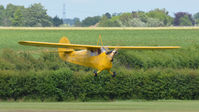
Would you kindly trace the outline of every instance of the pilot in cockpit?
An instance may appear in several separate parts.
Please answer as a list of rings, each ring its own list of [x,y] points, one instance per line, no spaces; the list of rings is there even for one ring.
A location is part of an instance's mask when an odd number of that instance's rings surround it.
[[[94,50],[90,50],[90,55],[92,56],[96,56],[102,53],[108,51],[103,47],[99,48],[101,49]]]

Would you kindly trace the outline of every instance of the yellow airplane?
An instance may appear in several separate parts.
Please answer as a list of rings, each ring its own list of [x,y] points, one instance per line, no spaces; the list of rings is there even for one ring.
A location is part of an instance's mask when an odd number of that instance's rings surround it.
[[[95,70],[94,75],[97,76],[101,71],[105,70],[109,70],[108,71],[113,77],[117,76],[115,72],[111,72],[112,64],[114,56],[117,52],[118,49],[123,49],[142,50],[155,50],[172,49],[176,49],[181,47],[179,46],[103,46],[102,40],[100,35],[97,45],[86,45],[74,44],[70,44],[70,42],[67,37],[62,37],[59,43],[38,42],[30,41],[20,41],[19,44],[23,45],[32,46],[45,47],[49,47],[58,48],[59,57],[63,60],[68,62],[76,64],[93,68],[99,70],[96,72]],[[102,47],[98,45],[100,41],[101,40]],[[115,49],[113,50],[108,50],[110,49]]]

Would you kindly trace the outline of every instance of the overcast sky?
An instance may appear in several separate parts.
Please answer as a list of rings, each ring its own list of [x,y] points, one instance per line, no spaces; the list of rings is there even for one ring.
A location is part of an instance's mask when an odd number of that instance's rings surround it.
[[[172,16],[173,16],[175,12],[183,11],[188,12],[193,14],[199,12],[199,0],[0,0],[0,4],[5,6],[10,3],[14,4],[15,5],[22,5],[28,8],[31,4],[36,3],[40,3],[47,9],[50,16],[54,16],[58,15],[59,17],[63,17],[63,4],[67,5],[66,6],[66,17],[69,18],[78,17],[82,19],[88,16],[94,16],[101,15],[107,12],[113,13],[118,12],[116,13],[123,12],[130,12],[140,10],[144,11],[148,11],[157,8],[166,8]]]

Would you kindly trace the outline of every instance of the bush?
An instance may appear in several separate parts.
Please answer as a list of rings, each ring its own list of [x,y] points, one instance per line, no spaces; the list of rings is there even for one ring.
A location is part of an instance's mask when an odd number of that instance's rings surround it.
[[[128,24],[132,27],[147,27],[145,26],[147,25],[138,18],[134,18],[128,21],[130,22]]]
[[[175,12],[174,25],[175,26],[193,26],[195,23],[193,18],[191,14],[184,12],[177,12],[176,14]]]
[[[159,27],[164,26],[164,23],[161,21],[157,19],[153,18],[148,18],[147,23],[146,23],[148,27]]]
[[[18,100],[23,99],[36,99],[42,101],[67,101],[76,100],[87,101],[96,99],[97,100],[104,100],[127,99],[145,99],[149,100],[166,99],[180,99],[184,100],[199,99],[199,71],[197,70],[183,69],[185,70],[161,69],[151,69],[146,71],[142,70],[135,70],[128,73],[124,72],[118,72],[118,75],[114,78],[111,77],[111,75],[104,72],[97,77],[92,77],[91,73],[81,74],[74,74],[71,70],[67,69],[61,69],[56,71],[45,71],[37,72],[33,71],[27,72],[3,71],[0,72],[0,98],[5,100],[10,99]]]
[[[101,21],[98,26],[101,27],[120,27],[121,26],[119,22],[117,21],[115,21],[108,19],[107,20]]]

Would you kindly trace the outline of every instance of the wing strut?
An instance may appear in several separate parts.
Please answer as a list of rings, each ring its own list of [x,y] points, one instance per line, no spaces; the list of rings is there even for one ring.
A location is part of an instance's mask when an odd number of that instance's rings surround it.
[[[101,38],[101,34],[100,33],[97,45],[98,46],[101,39],[101,46],[102,45],[103,46],[102,38]]]

